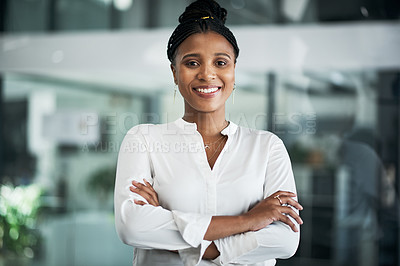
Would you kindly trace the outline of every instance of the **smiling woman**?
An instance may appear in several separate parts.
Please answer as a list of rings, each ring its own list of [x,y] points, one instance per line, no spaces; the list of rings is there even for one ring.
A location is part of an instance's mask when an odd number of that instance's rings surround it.
[[[225,104],[234,89],[236,60],[240,52],[234,36],[224,24],[228,13],[213,0],[198,0],[189,5],[179,19],[179,24],[169,40],[167,54],[171,64],[172,75],[184,99],[185,109],[184,116],[171,123],[157,125],[149,124],[136,126],[129,131],[122,142],[118,159],[115,189],[115,215],[117,232],[123,242],[134,247],[134,265],[148,266],[169,265],[275,265],[275,258],[289,258],[296,252],[299,241],[299,225],[303,223],[298,213],[303,208],[297,201],[296,190],[290,160],[284,145],[278,137],[270,132],[241,127],[225,119]],[[151,149],[161,145],[166,149]]]
[[[174,80],[178,87],[185,101],[185,113],[189,114],[200,113],[208,113],[216,117],[224,118],[225,110],[225,103],[234,88],[235,78],[235,55],[231,44],[222,36],[211,31],[206,33],[197,33],[190,36],[180,45],[175,58],[175,64],[171,64]],[[191,118],[183,116],[186,121]]]

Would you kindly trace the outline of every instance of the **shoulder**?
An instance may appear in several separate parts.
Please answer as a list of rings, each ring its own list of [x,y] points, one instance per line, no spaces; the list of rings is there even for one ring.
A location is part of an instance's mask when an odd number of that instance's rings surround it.
[[[165,135],[166,129],[168,128],[168,124],[139,124],[130,128],[126,133],[121,143],[120,150],[126,151],[130,151],[135,150],[144,151],[148,149],[149,145],[157,141],[162,141],[163,135]]]
[[[282,140],[275,134],[271,132],[266,130],[256,129],[240,126],[237,127],[238,135],[240,138],[260,142],[260,144],[265,144],[272,145],[276,143],[282,143]]]
[[[281,138],[275,134],[269,131],[265,130],[249,128],[241,126],[238,126],[237,133],[237,142],[240,146],[249,148],[249,146],[252,153],[258,153],[266,156],[286,154],[287,150]]]
[[[175,127],[174,123],[170,122],[171,123],[155,124],[139,124],[134,126],[128,130],[125,137],[142,138],[147,138],[149,137],[153,138],[160,137],[163,135],[173,134],[177,132],[176,125]]]

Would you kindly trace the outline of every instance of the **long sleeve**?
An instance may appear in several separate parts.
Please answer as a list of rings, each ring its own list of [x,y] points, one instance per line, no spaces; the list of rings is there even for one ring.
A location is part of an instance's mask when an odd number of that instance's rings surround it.
[[[222,265],[237,264],[252,264],[264,261],[271,260],[278,258],[288,258],[294,255],[298,246],[300,234],[295,232],[287,225],[281,222],[275,222],[256,232],[249,232],[231,236],[215,241],[216,246],[220,252],[219,260]],[[276,139],[269,148],[268,162],[267,167],[264,186],[264,199],[276,191],[281,190],[296,192],[295,184],[291,164],[290,159],[283,143],[279,138],[275,137]],[[297,226],[300,230],[300,228],[294,219],[291,219]]]
[[[143,182],[143,177],[153,185],[153,178],[154,174],[148,148],[144,137],[140,130],[140,126],[136,126],[129,131],[122,142],[118,158],[116,177],[114,202],[115,208],[115,221],[117,233],[123,242],[134,247],[144,249],[185,250],[181,254],[186,254],[182,259],[186,265],[197,265],[210,242],[203,240],[206,231],[211,221],[211,216],[207,215],[168,210],[160,206],[156,207],[148,204],[143,206],[138,205],[134,203],[134,199],[144,200],[141,196],[128,190],[133,179],[139,182]]]

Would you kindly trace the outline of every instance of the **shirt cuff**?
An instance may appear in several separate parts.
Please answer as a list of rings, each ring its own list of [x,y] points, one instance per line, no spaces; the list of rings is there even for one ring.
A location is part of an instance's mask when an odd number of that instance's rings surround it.
[[[182,212],[174,210],[172,212],[174,220],[183,238],[190,246],[194,247],[198,247],[202,243],[205,234],[208,228],[211,221],[212,216],[210,215],[198,214]]]
[[[178,250],[180,257],[182,261],[185,266],[192,266],[199,265],[205,252],[208,247],[212,242],[212,241],[203,240],[199,246],[194,248],[190,248],[179,250]]]
[[[211,221],[212,216],[210,215],[198,214],[182,212],[174,210],[173,209],[172,214],[175,222],[179,231],[183,238],[192,248],[190,248],[179,250],[179,254],[185,266],[189,266],[198,265],[203,257],[204,253],[207,248],[211,243],[211,241],[204,240],[204,236],[208,228]]]
[[[229,265],[237,263],[237,259],[243,255],[249,253],[255,249],[259,246],[255,232],[247,232],[223,238],[214,241],[215,244],[220,253],[219,260],[221,265]],[[234,245],[231,244],[234,237]]]
[[[219,256],[213,260],[212,261],[213,263],[219,266],[223,264],[221,264],[220,256]]]

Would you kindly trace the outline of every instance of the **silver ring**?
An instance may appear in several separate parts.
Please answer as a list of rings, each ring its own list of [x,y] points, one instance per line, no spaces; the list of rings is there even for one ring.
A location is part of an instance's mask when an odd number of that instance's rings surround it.
[[[273,197],[279,200],[281,206],[282,204],[283,206],[283,203],[281,199],[280,200],[280,195],[276,195],[278,196]]]

